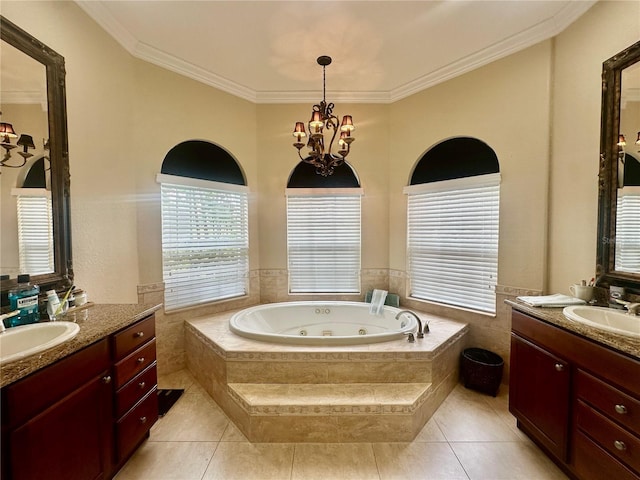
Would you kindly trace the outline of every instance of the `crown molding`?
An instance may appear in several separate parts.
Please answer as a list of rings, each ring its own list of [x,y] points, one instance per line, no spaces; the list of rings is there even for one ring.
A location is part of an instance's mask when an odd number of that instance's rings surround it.
[[[598,0],[589,0],[568,3],[558,14],[523,31],[480,51],[470,55],[395,89],[390,92],[390,103],[394,102],[483,66],[527,48],[557,35],[595,4]]]
[[[598,0],[585,0],[583,1],[572,1],[564,6],[557,14],[524,31],[412,81],[390,91],[348,92],[329,92],[328,96],[335,102],[348,103],[392,103],[534,45],[558,34],[595,4]],[[305,103],[318,101],[322,94],[315,92],[256,91],[140,42],[121,25],[100,2],[88,0],[75,0],[82,10],[96,22],[133,56],[179,74],[252,102],[264,104],[273,103]]]

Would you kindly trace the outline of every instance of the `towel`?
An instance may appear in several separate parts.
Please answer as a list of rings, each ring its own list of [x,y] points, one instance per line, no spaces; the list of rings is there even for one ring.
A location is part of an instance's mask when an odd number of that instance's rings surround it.
[[[541,307],[563,307],[573,305],[579,305],[586,304],[585,301],[577,298],[561,294],[553,294],[555,295],[537,296],[521,296],[516,298],[530,306]]]
[[[388,291],[375,289],[373,291],[370,308],[370,314],[375,315],[380,315],[382,312]]]

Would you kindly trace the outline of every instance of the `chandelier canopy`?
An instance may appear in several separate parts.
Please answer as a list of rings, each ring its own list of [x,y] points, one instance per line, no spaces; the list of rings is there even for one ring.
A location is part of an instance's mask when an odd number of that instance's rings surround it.
[[[307,135],[304,122],[296,122],[293,135],[297,139],[293,145],[297,149],[300,159],[316,167],[316,173],[325,177],[333,174],[334,168],[341,165],[350,151],[350,145],[355,139],[351,134],[355,127],[354,127],[351,115],[345,115],[339,125],[338,117],[333,114],[334,103],[326,103],[326,66],[331,64],[332,60],[330,56],[319,56],[316,62],[323,67],[323,100],[318,104],[313,105],[311,118],[308,123],[309,137],[306,145],[309,149],[308,156],[303,157],[301,150],[305,145],[304,139]],[[338,141],[338,151],[332,154],[332,148],[339,129],[340,133]]]

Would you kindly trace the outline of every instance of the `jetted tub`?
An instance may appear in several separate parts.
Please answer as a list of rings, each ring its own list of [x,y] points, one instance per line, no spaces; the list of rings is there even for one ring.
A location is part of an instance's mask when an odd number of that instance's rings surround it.
[[[373,315],[369,313],[371,304],[359,302],[327,301],[302,301],[265,304],[247,308],[233,315],[229,321],[231,331],[241,336],[266,342],[307,345],[347,345],[383,342],[404,338],[405,333],[416,331],[417,321],[410,315],[401,315],[399,319],[394,318],[402,309],[385,306],[381,315]]]

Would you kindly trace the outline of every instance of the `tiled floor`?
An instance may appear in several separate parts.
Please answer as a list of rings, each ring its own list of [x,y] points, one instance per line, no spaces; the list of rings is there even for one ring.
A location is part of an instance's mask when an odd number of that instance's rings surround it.
[[[470,391],[459,385],[444,402],[414,441],[410,443],[250,444],[222,411],[186,371],[159,379],[160,388],[184,388],[185,392],[165,417],[161,418],[153,428],[150,437],[117,475],[116,480],[280,480],[390,480],[453,479],[476,480],[529,480],[566,479],[565,475],[523,434],[517,430],[514,419],[507,410],[507,389],[503,385],[497,398]]]

